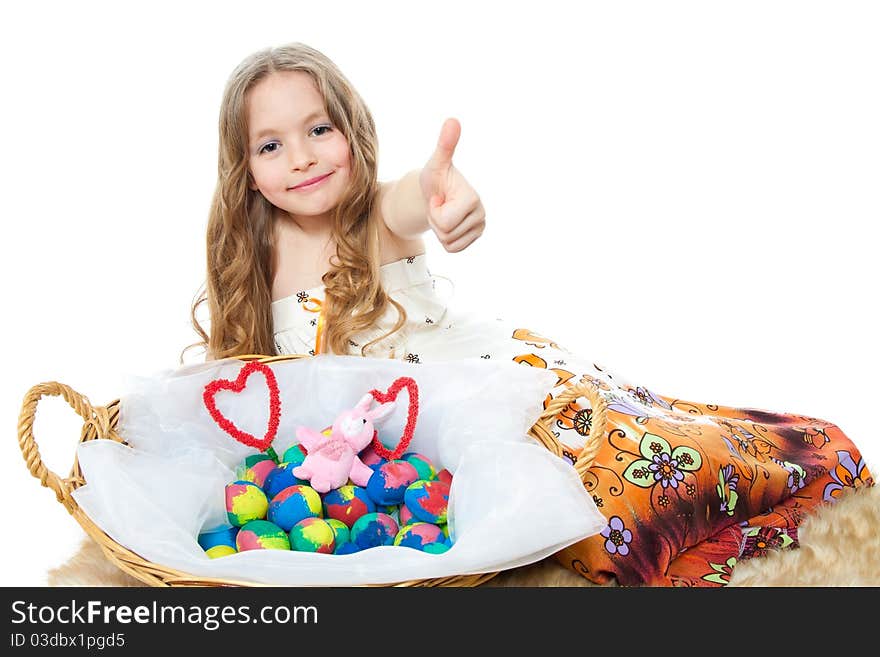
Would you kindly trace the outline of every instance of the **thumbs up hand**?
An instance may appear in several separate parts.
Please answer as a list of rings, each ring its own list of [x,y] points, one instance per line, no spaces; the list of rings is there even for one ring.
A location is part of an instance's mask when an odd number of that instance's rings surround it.
[[[420,173],[419,180],[423,196],[428,203],[428,222],[446,251],[454,253],[465,249],[481,235],[485,227],[485,211],[478,195],[452,163],[452,157],[460,136],[461,128],[457,119],[447,119],[442,126],[436,149]]]

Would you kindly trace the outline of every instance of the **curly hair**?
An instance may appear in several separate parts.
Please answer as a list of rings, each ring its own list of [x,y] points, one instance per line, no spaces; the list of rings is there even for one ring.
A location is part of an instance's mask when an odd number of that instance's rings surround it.
[[[191,347],[204,346],[207,360],[250,354],[271,355],[275,353],[271,311],[271,289],[275,270],[275,225],[278,210],[258,191],[249,188],[252,177],[248,167],[247,93],[260,81],[275,72],[302,71],[312,77],[334,127],[342,132],[350,145],[351,184],[333,212],[331,235],[337,249],[322,280],[324,287],[324,351],[347,355],[351,337],[373,326],[391,304],[396,307],[400,318],[389,332],[364,344],[359,350],[362,357],[372,345],[399,330],[407,322],[404,308],[387,294],[381,285],[378,214],[373,210],[378,198],[377,159],[378,144],[373,118],[362,98],[329,58],[313,48],[298,42],[259,50],[245,58],[228,78],[222,98],[219,120],[218,177],[208,217],[206,278],[191,307],[191,322],[201,341],[185,347],[180,358]],[[197,308],[207,301],[209,312],[209,331],[205,331],[196,316]]]

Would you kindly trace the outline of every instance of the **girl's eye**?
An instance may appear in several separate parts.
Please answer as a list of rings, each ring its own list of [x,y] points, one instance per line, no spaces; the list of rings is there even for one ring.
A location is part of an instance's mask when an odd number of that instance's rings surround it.
[[[266,149],[270,146],[278,146],[277,142],[270,142],[262,146],[257,153],[261,154],[265,152],[273,152],[278,149],[268,150]],[[317,126],[317,127],[313,129],[312,133],[319,131],[328,131],[332,130],[332,127],[328,125]],[[327,132],[321,132],[316,136],[321,136]]]

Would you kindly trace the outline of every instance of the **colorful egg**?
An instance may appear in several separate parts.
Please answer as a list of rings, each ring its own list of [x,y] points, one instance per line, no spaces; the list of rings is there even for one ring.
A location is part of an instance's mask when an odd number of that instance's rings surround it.
[[[440,554],[445,552],[450,549],[451,545],[445,542],[436,542],[425,545],[423,549],[424,552],[434,554]]]
[[[382,465],[374,471],[367,484],[366,489],[372,500],[378,505],[386,505],[399,504],[404,501],[404,494],[408,486],[419,479],[417,471],[413,465],[405,461],[399,460],[393,460]]]
[[[240,527],[250,521],[265,518],[269,504],[268,500],[264,492],[256,483],[248,481],[236,481],[226,485],[225,492],[227,519],[233,526]]]
[[[436,479],[443,481],[451,485],[453,476],[448,470],[444,468],[436,473]]]
[[[351,530],[351,541],[361,549],[365,549],[383,545],[392,545],[399,530],[398,524],[389,515],[382,513],[369,513],[360,517],[355,523]]]
[[[206,551],[215,546],[235,546],[235,538],[240,528],[232,526],[222,525],[204,531],[199,533],[197,541],[201,548]]]
[[[430,480],[436,479],[437,473],[435,466],[428,458],[421,454],[414,452],[403,453],[401,459],[413,465],[416,469],[419,475],[419,479]]]
[[[299,551],[332,554],[335,547],[335,536],[333,528],[323,519],[315,517],[309,517],[300,521],[292,527],[289,533],[292,549]]]
[[[336,489],[330,490],[323,497],[323,514],[325,518],[333,518],[341,521],[350,529],[361,516],[376,511],[376,505],[369,496],[365,488],[351,485],[344,485]]]
[[[439,542],[444,544],[445,538],[442,531],[439,526],[433,524],[422,522],[415,522],[415,523],[402,527],[395,537],[393,544],[397,546],[409,547],[424,551],[427,545]]]
[[[442,481],[428,481],[420,480],[407,487],[404,496],[405,505],[418,520],[439,525],[447,522],[448,501],[450,489],[450,485]]]
[[[292,445],[286,449],[282,456],[281,461],[283,463],[292,463],[296,467],[302,464],[307,454],[305,447],[298,443]]]
[[[298,467],[298,464],[291,462],[282,462],[273,468],[266,478],[263,485],[263,489],[270,501],[280,492],[287,487],[295,485],[308,485],[307,481],[295,477],[292,472],[293,468]]]
[[[356,544],[349,541],[340,545],[338,545],[334,551],[334,554],[337,555],[352,554],[360,551],[360,548]]]
[[[373,447],[371,443],[360,452],[359,455],[360,460],[366,465],[372,469],[375,470],[383,464],[388,462],[388,460],[378,454]]]
[[[345,523],[340,520],[333,518],[325,519],[328,525],[333,529],[335,542],[337,546],[350,541],[350,529]]]
[[[212,559],[230,555],[237,553],[237,549],[233,546],[219,544],[209,548],[205,551],[208,557]]]
[[[419,520],[413,516],[412,512],[405,504],[401,504],[399,507],[398,524],[402,527],[413,523]]]
[[[306,485],[294,485],[286,488],[273,497],[268,506],[267,519],[276,524],[285,531],[289,531],[292,527],[305,518],[322,516],[322,504],[320,496],[314,489]]]
[[[267,455],[263,453],[259,453],[247,456],[242,463],[237,466],[235,473],[236,480],[253,482],[258,486],[262,487],[266,478],[276,465],[275,461]]]
[[[273,549],[290,550],[290,541],[288,535],[281,527],[269,521],[263,520],[252,520],[241,527],[236,538],[236,547],[239,552],[262,549]]]

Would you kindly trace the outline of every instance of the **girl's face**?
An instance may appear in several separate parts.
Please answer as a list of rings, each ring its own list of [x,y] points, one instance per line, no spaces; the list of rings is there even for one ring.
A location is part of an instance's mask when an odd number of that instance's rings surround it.
[[[350,151],[347,139],[331,122],[324,109],[323,100],[311,76],[301,71],[286,71],[270,74],[249,90],[246,97],[248,136],[248,162],[253,181],[248,183],[251,190],[257,190],[272,204],[290,215],[301,227],[312,230],[329,228],[331,212],[341,199],[350,182]],[[318,183],[302,186],[315,178],[322,178]]]

